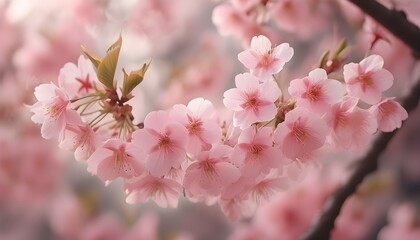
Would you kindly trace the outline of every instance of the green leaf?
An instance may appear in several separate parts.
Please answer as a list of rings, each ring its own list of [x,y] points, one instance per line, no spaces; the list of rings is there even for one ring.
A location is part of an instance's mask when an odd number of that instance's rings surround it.
[[[107,53],[100,64],[98,65],[97,70],[98,80],[107,88],[114,91],[115,87],[114,80],[115,72],[118,61],[119,54],[121,49],[122,41],[121,35],[120,35],[118,40],[113,44],[111,46],[108,50]]]
[[[344,51],[347,46],[346,40],[347,39],[343,38],[340,43],[335,52],[333,56],[333,59],[337,59],[339,58],[341,53]]]
[[[123,68],[123,71],[124,75],[124,79],[122,89],[122,95],[127,98],[132,91],[132,90],[142,82],[144,78],[144,76],[151,62],[151,60],[147,63],[143,64],[142,68],[139,69],[135,71],[130,72],[129,76]]]
[[[95,67],[97,69],[99,65],[102,61],[103,60],[99,57],[95,56],[90,53],[89,52],[83,45],[81,45],[81,49],[83,52],[90,60]]]
[[[319,68],[324,68],[325,65],[328,59],[330,53],[329,50],[325,52],[324,51],[323,55],[322,55],[318,65]]]

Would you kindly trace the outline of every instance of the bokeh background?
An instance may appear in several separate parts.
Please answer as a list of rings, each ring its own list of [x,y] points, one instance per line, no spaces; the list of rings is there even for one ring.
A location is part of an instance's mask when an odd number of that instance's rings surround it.
[[[334,51],[342,39],[346,37],[348,44],[343,61],[359,61],[368,54],[379,53],[385,58],[385,67],[395,75],[395,85],[385,94],[401,98],[420,77],[420,65],[409,48],[345,0],[236,0],[226,1],[191,0],[0,0],[0,239],[206,239],[260,239],[263,232],[286,239],[297,239],[310,224],[330,193],[342,183],[363,152],[327,156],[320,170],[308,173],[288,189],[277,194],[271,202],[261,206],[254,216],[235,221],[228,220],[217,205],[208,206],[203,203],[192,203],[182,197],[178,209],[160,209],[152,202],[139,206],[126,204],[121,182],[117,181],[107,186],[86,171],[86,163],[75,161],[71,153],[58,149],[56,140],[41,139],[39,127],[32,123],[28,107],[34,103],[33,88],[40,83],[57,82],[60,68],[67,62],[75,63],[81,54],[80,45],[84,45],[92,52],[101,56],[120,33],[124,38],[118,68],[136,69],[151,58],[152,63],[144,82],[135,90],[136,100],[140,106],[133,114],[139,123],[150,110],[165,109],[177,103],[186,103],[195,97],[203,97],[211,100],[222,115],[228,120],[229,114],[222,104],[223,91],[234,85],[234,75],[246,71],[237,59],[237,54],[247,47],[252,36],[262,34],[269,36],[273,43],[288,42],[295,50],[295,56],[278,77],[286,87],[292,79],[304,76],[317,65],[322,54],[327,50]],[[420,197],[420,110],[416,109],[381,156],[379,170],[367,179],[354,195],[346,203],[333,234],[333,239],[374,239],[392,236],[420,238],[419,216]],[[382,0],[382,4],[404,11],[409,19],[420,26],[420,2],[413,0]],[[117,79],[122,79],[122,72],[117,72]]]

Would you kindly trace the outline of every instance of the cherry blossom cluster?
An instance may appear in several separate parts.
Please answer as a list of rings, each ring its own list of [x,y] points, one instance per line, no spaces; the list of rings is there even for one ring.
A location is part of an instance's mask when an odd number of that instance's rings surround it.
[[[402,121],[408,117],[406,111],[392,98],[387,98],[382,94],[393,85],[393,75],[383,67],[383,59],[378,55],[370,55],[358,63],[349,63],[343,66],[342,79],[331,79],[324,68],[315,68],[305,77],[292,80],[286,92],[282,90],[276,76],[291,59],[295,51],[286,42],[274,47],[267,37],[260,35],[252,38],[250,47],[239,54],[238,59],[249,71],[235,76],[235,87],[224,92],[223,104],[234,113],[232,120],[222,119],[211,102],[202,98],[193,99],[187,105],[177,104],[166,110],[159,110],[148,113],[141,124],[133,124],[133,107],[140,107],[132,101],[135,97],[131,91],[142,82],[150,62],[129,74],[123,69],[124,79],[121,85],[114,78],[117,61],[122,42],[121,38],[110,47],[105,57],[97,57],[82,48],[88,59],[81,56],[77,64],[67,63],[60,71],[58,86],[52,83],[38,85],[34,92],[38,102],[31,106],[33,122],[41,124],[41,135],[48,139],[57,137],[61,148],[73,151],[76,159],[86,161],[88,171],[97,176],[107,184],[119,178],[123,179],[128,204],[142,203],[151,199],[162,207],[176,207],[182,194],[192,201],[203,201],[209,204],[219,203],[226,215],[233,219],[250,214],[262,201],[266,201],[276,192],[286,187],[291,179],[307,166],[317,165],[326,154],[342,151],[357,151],[366,146],[374,133],[378,131],[388,132],[400,127]]]

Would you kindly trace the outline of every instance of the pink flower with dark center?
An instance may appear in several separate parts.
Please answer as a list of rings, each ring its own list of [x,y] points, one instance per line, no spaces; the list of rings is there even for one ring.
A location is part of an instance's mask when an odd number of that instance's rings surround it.
[[[86,160],[92,155],[96,148],[100,143],[101,139],[100,134],[94,132],[94,130],[87,124],[83,122],[80,116],[77,112],[71,112],[68,115],[66,127],[64,131],[64,138],[60,142],[59,147],[66,150],[74,151],[74,155],[76,160]]]
[[[327,72],[323,69],[317,68],[309,73],[309,76],[301,79],[296,79],[291,81],[288,90],[293,99],[296,100],[296,105],[299,107],[303,107],[314,113],[321,115],[327,111],[333,103],[337,102],[344,96],[345,92],[344,86],[336,80],[328,79]]]
[[[377,104],[372,106],[369,110],[373,115],[376,119],[378,124],[378,129],[384,132],[391,132],[397,128],[401,128],[402,121],[408,118],[408,114],[406,110],[397,102],[392,98],[384,98]]]
[[[238,58],[240,62],[250,69],[251,73],[257,77],[262,81],[266,81],[270,79],[273,74],[277,74],[282,70],[285,63],[289,61],[292,57],[294,53],[293,48],[290,47],[288,43],[284,43],[272,49],[272,44],[268,38],[262,35],[252,37],[251,44],[251,48],[239,53]]]
[[[109,139],[91,155],[88,161],[88,166],[87,170],[91,173],[99,176],[104,181],[108,182],[120,177],[127,179],[141,175],[144,171],[144,165],[143,163],[146,156],[142,150],[137,147],[132,143],[127,143],[120,139]]]
[[[59,135],[59,138],[62,139],[64,129],[66,125],[66,117],[70,111],[74,111],[69,108],[69,104],[70,102],[66,94],[62,90],[51,83],[52,84],[42,84],[35,88],[35,97],[37,98],[38,102],[31,106],[31,110],[34,114],[31,118],[33,122],[42,124],[41,131],[42,137],[49,139]]]
[[[153,112],[150,112],[146,117],[144,121],[144,129],[140,129],[134,132],[132,142],[144,151],[148,155],[146,161],[146,168],[152,176],[160,177],[169,173],[171,167],[178,169],[186,158],[186,151],[185,147],[188,139],[188,132],[186,128],[171,118],[168,112],[162,111],[157,111]]]
[[[363,101],[369,104],[376,104],[381,100],[382,96],[382,92],[388,89],[392,86],[394,78],[392,74],[387,70],[382,68],[384,63],[383,58],[378,55],[372,55],[362,60],[359,64],[351,63],[344,65],[344,69],[343,73],[347,88],[348,94],[351,96],[358,97]]]
[[[215,196],[219,194],[228,186],[240,178],[240,173],[238,168],[229,161],[231,156],[232,148],[225,145],[219,145],[207,152],[202,152],[196,156],[196,160],[185,170],[185,174],[183,184],[185,188],[186,192],[189,197],[196,197]]]
[[[214,113],[213,104],[209,101],[202,98],[197,98],[190,101],[187,106],[179,104],[174,106],[170,114],[172,118],[182,124],[188,131],[188,139],[186,147],[188,153],[194,155],[202,151],[210,150],[212,144],[221,140],[222,136],[221,128],[215,118],[212,118]]]
[[[268,121],[274,118],[277,112],[275,101],[280,97],[281,93],[277,85],[274,81],[267,81],[261,84],[256,77],[248,73],[236,75],[235,81],[237,88],[230,89],[225,92],[223,102],[226,107],[234,111],[233,121],[233,125],[242,129],[244,129],[256,122],[261,122]]]
[[[376,121],[370,112],[357,107],[358,99],[351,97],[345,97],[342,101],[333,105],[330,111],[326,114],[324,118],[329,127],[331,128],[330,139],[335,147],[339,149],[356,151],[367,145],[372,135],[377,129],[377,125]]]
[[[246,177],[255,178],[261,173],[267,174],[271,168],[275,168],[276,167],[281,168],[283,164],[285,164],[284,158],[281,151],[278,147],[273,147],[272,133],[273,131],[271,127],[265,127],[257,130],[255,127],[251,127],[242,131],[242,132],[238,140],[238,144],[234,147],[232,158],[235,164],[240,168],[242,176]]]
[[[141,203],[145,203],[149,198],[153,200],[159,207],[165,208],[168,206],[176,208],[178,204],[179,196],[182,190],[182,186],[178,182],[168,179],[147,175],[137,179],[125,180],[124,187],[128,193],[126,200],[126,202],[132,204]]]
[[[70,63],[65,64],[63,68],[61,68],[59,76],[59,86],[67,93],[70,98],[73,98],[77,96],[83,96],[95,92],[96,87],[102,86],[98,80],[97,75],[93,66],[91,62],[87,59],[82,56],[80,56],[78,60],[78,64]]]
[[[305,159],[315,150],[321,148],[324,144],[328,131],[327,126],[323,120],[317,116],[312,114],[304,108],[299,107],[292,110],[286,114],[284,122],[280,123],[274,133],[274,140],[276,144],[280,146],[285,156],[293,160],[298,159]]]

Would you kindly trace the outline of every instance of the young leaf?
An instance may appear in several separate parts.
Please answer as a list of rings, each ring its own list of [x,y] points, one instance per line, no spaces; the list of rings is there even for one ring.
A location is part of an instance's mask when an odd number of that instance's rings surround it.
[[[333,56],[333,59],[338,59],[343,51],[344,51],[347,46],[347,43],[345,38],[343,38],[339,44],[339,45],[336,50]]]
[[[99,65],[102,61],[103,60],[99,57],[95,56],[88,52],[88,50],[82,45],[81,44],[81,49],[83,52],[90,60],[95,67],[95,69],[97,69]]]
[[[114,82],[115,71],[118,61],[118,59],[121,47],[122,41],[121,34],[119,38],[114,44],[110,45],[112,46],[108,49],[107,53],[100,64],[98,65],[97,70],[98,79],[105,87],[109,89],[114,90],[115,87]]]
[[[122,89],[122,95],[126,97],[128,97],[128,96],[134,88],[142,82],[144,78],[144,76],[151,62],[150,60],[148,63],[146,63],[138,70],[130,72],[130,74],[129,76],[123,68],[124,75],[124,79]]]
[[[320,59],[318,66],[319,68],[323,68],[325,65],[328,59],[330,53],[329,50],[325,52],[324,52]]]

